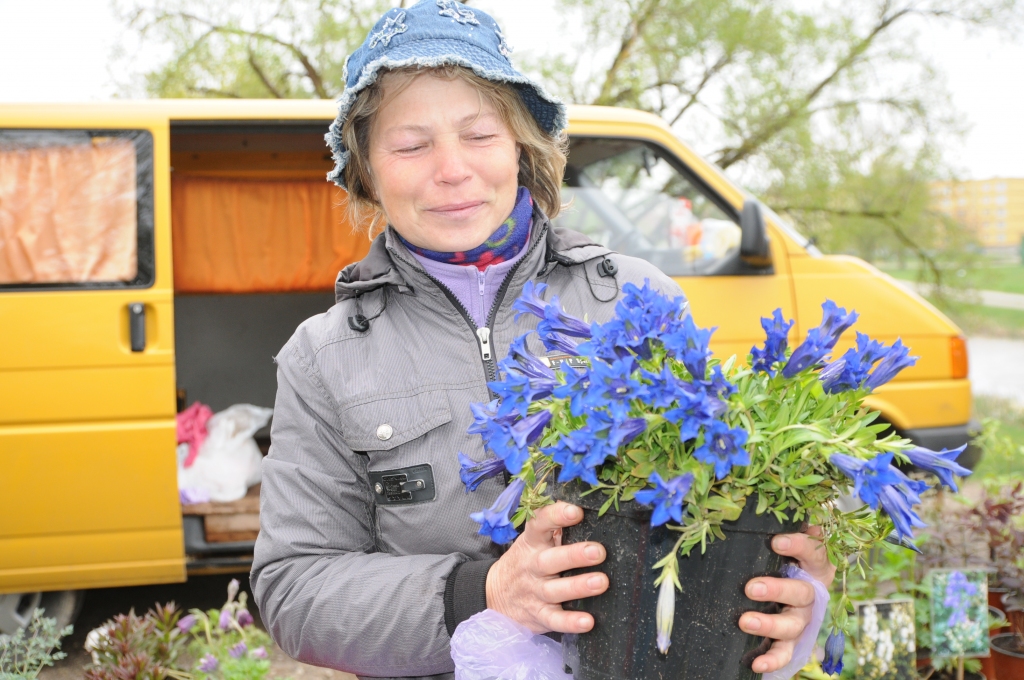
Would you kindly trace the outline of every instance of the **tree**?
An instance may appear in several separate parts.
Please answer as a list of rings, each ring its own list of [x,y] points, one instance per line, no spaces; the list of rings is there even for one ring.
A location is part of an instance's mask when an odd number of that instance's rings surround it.
[[[930,280],[941,284],[943,270],[970,250],[967,229],[929,209],[928,181],[947,175],[940,147],[962,127],[945,94],[940,76],[913,44],[913,31],[930,21],[959,22],[981,29],[1021,25],[1021,0],[567,0],[554,4],[566,24],[567,47],[518,64],[572,102],[640,108],[659,115],[699,150],[830,249],[856,253],[868,259],[913,258]],[[148,93],[159,96],[334,97],[340,89],[345,55],[361,42],[376,18],[393,3],[380,0],[282,0],[250,3],[224,2],[214,7],[191,0],[160,0],[123,13],[138,34],[170,45],[172,56],[159,68],[145,75]]]

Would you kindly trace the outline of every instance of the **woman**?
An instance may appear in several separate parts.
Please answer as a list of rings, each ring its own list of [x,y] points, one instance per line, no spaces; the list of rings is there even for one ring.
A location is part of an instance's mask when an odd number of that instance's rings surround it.
[[[515,320],[511,305],[527,281],[547,282],[569,313],[601,322],[611,317],[622,284],[647,280],[669,296],[680,295],[679,287],[647,262],[615,254],[575,233],[550,227],[560,208],[559,188],[565,164],[565,107],[512,67],[500,29],[488,15],[449,0],[424,0],[411,8],[387,11],[347,64],[346,86],[329,136],[337,165],[330,178],[348,190],[354,217],[375,229],[385,226],[365,258],[339,274],[336,306],[304,323],[277,356],[279,383],[270,454],[265,461],[259,536],[252,574],[255,598],[275,640],[294,658],[371,677],[451,677],[450,637],[458,623],[489,607],[537,631],[584,633],[594,625],[590,614],[562,611],[561,602],[601,594],[609,585],[603,573],[560,577],[563,571],[602,563],[605,548],[593,542],[560,547],[560,530],[581,520],[581,509],[559,502],[540,511],[505,552],[477,533],[468,515],[490,504],[505,486],[501,475],[487,479],[471,497],[460,482],[457,451],[484,460],[480,439],[465,432],[472,421],[470,404],[491,400],[486,384],[513,338],[531,328],[527,319]],[[814,589],[802,581],[758,577],[746,586],[751,599],[788,605],[780,615],[746,613],[739,622],[744,630],[777,639],[771,650],[753,662],[758,673],[780,668],[790,660],[794,643],[807,626]],[[775,538],[775,551],[797,558],[806,571],[827,584],[834,573],[815,541],[800,534]]]

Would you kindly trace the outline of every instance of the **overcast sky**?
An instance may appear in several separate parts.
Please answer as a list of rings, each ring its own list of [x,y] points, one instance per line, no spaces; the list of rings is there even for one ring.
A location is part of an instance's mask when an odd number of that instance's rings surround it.
[[[109,99],[117,91],[109,66],[111,53],[121,36],[123,28],[114,17],[108,0],[0,0],[0,102],[53,101],[93,101]],[[997,176],[1024,177],[1024,37],[1010,43],[993,34],[965,35],[961,29],[936,27],[921,32],[920,45],[946,75],[953,102],[972,127],[964,145],[949,149],[948,160],[966,176],[978,179]],[[538,17],[549,16],[551,0],[481,0],[475,4],[498,13],[511,43],[520,55],[558,42],[560,28],[555,21],[538,21]]]

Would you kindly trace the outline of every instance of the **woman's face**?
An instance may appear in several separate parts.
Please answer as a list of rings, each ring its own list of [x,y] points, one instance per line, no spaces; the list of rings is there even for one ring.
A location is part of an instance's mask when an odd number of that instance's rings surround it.
[[[469,84],[461,80],[447,80],[423,73],[395,95],[389,95],[385,85],[385,103],[378,113],[371,131],[369,157],[374,189],[390,223],[406,240],[419,247],[442,252],[465,251],[481,245],[512,212],[518,187],[518,149],[515,139],[490,102]]]

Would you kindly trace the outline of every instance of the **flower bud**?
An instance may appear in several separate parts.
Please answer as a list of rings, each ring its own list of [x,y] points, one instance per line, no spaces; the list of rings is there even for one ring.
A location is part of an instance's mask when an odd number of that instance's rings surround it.
[[[241,627],[245,627],[253,624],[254,620],[250,612],[246,609],[241,609],[237,615],[237,621]]]
[[[177,624],[179,631],[183,634],[188,633],[194,626],[197,620],[195,616],[191,614],[188,614],[180,619]]]
[[[219,628],[226,631],[231,628],[233,621],[231,612],[229,608],[226,607],[221,610],[218,624]]]
[[[657,645],[661,654],[667,654],[671,643],[670,638],[674,619],[675,589],[672,578],[666,577],[661,583],[657,603],[656,612]]]
[[[240,582],[236,579],[232,579],[228,585],[228,602],[232,602],[238,594]]]

